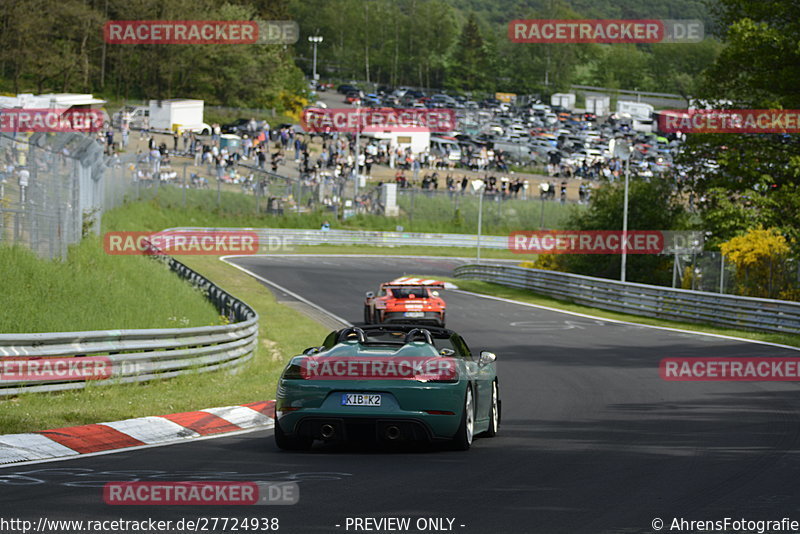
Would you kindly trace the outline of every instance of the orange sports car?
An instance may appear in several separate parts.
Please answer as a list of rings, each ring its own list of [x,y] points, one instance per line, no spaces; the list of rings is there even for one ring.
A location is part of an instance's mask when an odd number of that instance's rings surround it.
[[[364,320],[365,324],[384,323],[400,323],[433,324],[441,327],[445,327],[445,317],[446,305],[443,299],[439,297],[438,289],[445,289],[445,283],[440,281],[405,277],[381,284],[377,294],[371,291],[366,293],[366,299],[364,305]]]

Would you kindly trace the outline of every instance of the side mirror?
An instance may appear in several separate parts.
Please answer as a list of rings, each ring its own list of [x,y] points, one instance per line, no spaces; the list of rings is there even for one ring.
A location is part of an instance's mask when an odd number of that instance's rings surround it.
[[[437,297],[439,297],[439,292],[437,291],[432,291],[432,296]]]
[[[486,351],[481,351],[479,361],[479,366],[483,366],[487,365],[496,361],[497,357],[494,353]]]
[[[373,298],[375,296],[374,292],[370,291],[369,291],[367,292],[366,293],[366,298]]]

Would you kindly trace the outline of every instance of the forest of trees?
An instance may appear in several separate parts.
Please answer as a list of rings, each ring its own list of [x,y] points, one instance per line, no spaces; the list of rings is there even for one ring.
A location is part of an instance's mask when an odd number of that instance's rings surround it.
[[[8,93],[31,92],[89,92],[116,99],[188,97],[205,99],[209,104],[281,108],[284,101],[304,88],[303,74],[294,63],[294,49],[278,45],[105,45],[102,31],[104,23],[109,20],[267,20],[289,19],[284,2],[269,0],[232,0],[222,3],[212,0],[27,0],[16,2],[0,1],[0,90]]]
[[[692,94],[699,73],[712,64],[722,48],[720,42],[712,37],[699,44],[609,45],[587,44],[522,44],[510,42],[507,36],[507,23],[513,19],[642,18],[697,18],[705,21],[708,31],[714,26],[702,0],[684,0],[680,2],[591,2],[580,0],[534,0],[511,2],[488,1],[414,0],[290,0],[289,11],[299,23],[303,34],[298,45],[298,63],[307,73],[311,72],[311,48],[306,39],[307,35],[320,34],[325,40],[318,50],[318,70],[323,76],[409,86],[484,91],[506,91],[520,93],[550,93],[567,89],[572,84],[600,85],[606,87]]]
[[[23,2],[0,2],[0,92],[92,92],[112,99],[190,97],[201,98],[212,104],[253,107],[281,107],[290,95],[304,91],[303,74],[310,75],[312,50],[306,36],[319,33],[325,39],[318,49],[319,71],[326,77],[467,91],[556,92],[576,83],[634,89],[692,93],[699,74],[720,53],[721,43],[711,38],[700,44],[618,45],[539,45],[510,43],[507,37],[507,23],[515,18],[691,18],[710,20],[703,0],[657,1],[519,0],[515,1],[397,0],[139,0],[27,0]],[[106,20],[148,20],[297,20],[301,29],[300,41],[295,45],[106,45],[101,32]]]

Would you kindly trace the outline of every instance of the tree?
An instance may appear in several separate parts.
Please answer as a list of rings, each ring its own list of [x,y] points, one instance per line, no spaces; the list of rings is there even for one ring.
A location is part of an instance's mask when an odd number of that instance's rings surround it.
[[[649,59],[647,54],[634,45],[626,44],[612,44],[601,47],[603,53],[593,66],[593,76],[597,83],[604,87],[621,88],[632,88],[642,90],[653,90],[657,88],[649,72]]]
[[[643,48],[650,51],[647,69],[658,92],[676,92],[687,98],[697,92],[697,82],[703,71],[712,65],[721,52],[722,44],[716,38],[707,38],[701,42],[692,44],[676,43],[663,43],[650,45]]]
[[[792,273],[794,266],[789,260],[790,248],[785,237],[775,228],[765,229],[759,226],[744,234],[733,238],[722,244],[720,248],[726,259],[736,267],[736,284],[739,294],[756,297],[775,298],[798,298],[800,292],[792,289]]]
[[[688,187],[702,201],[699,205],[703,219],[715,242],[725,241],[759,224],[777,228],[788,237],[795,257],[800,256],[800,171],[800,139],[795,135],[769,134],[706,134],[689,134],[685,149],[678,162],[686,167],[687,174],[694,177]],[[718,0],[715,17],[724,30],[722,37],[726,46],[703,76],[696,96],[717,103],[717,107],[764,109],[797,109],[800,105],[800,49],[797,45],[797,36],[800,32],[800,5],[796,2],[757,0]]]
[[[474,14],[470,14],[462,29],[453,57],[452,63],[447,82],[448,87],[459,90],[487,90],[489,86],[489,62],[486,47]]]
[[[628,230],[675,230],[688,228],[687,214],[682,203],[675,193],[670,183],[662,180],[651,182],[631,179],[629,186]],[[608,184],[596,191],[588,209],[572,211],[565,227],[574,230],[622,230],[623,218],[624,184]],[[645,254],[627,256],[626,278],[630,281],[663,285],[671,284],[672,259],[668,256]],[[616,279],[620,278],[621,260],[620,255],[562,255],[557,258],[561,270],[578,274]]]

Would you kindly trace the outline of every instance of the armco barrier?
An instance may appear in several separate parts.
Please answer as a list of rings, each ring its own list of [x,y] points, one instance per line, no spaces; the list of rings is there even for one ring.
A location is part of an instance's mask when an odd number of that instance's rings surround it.
[[[231,323],[226,325],[189,328],[121,330],[29,334],[0,334],[0,360],[28,358],[79,358],[83,356],[106,356],[111,364],[111,377],[92,381],[93,385],[135,382],[172,377],[188,372],[205,372],[239,365],[250,359],[257,344],[258,328],[258,315],[254,310],[177,260],[170,258],[166,260],[173,271],[203,291],[207,297]],[[53,391],[83,388],[87,382],[81,379],[51,380],[0,380],[0,396],[16,395],[25,392]]]
[[[537,293],[593,307],[643,316],[745,329],[792,334],[800,334],[800,303],[776,300],[727,295],[624,282],[558,272],[492,264],[467,264],[455,268],[455,276],[459,278],[483,280],[511,287],[530,290]]]
[[[252,231],[257,233],[262,246],[270,246],[270,238],[280,240],[288,245],[321,245],[326,244],[349,245],[398,246],[461,247],[475,248],[478,243],[477,235],[463,234],[392,232],[336,230],[325,231],[312,229],[256,228],[233,228],[181,227],[164,230],[172,232],[185,231]],[[490,249],[508,249],[508,236],[491,236],[485,235],[480,238],[480,247]]]

